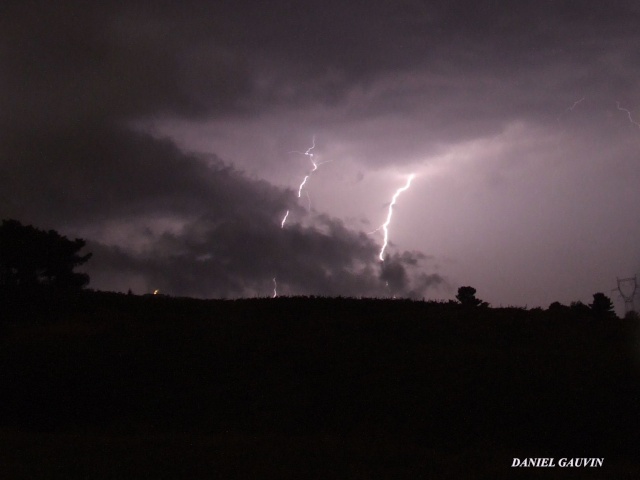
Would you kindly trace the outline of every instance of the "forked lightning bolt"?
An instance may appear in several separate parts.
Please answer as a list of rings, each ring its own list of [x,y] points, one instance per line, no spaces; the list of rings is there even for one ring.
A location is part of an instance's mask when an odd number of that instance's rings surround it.
[[[633,119],[630,111],[620,106],[620,102],[616,102],[617,108],[618,110],[626,112],[628,116],[629,121],[640,128],[640,123],[639,123],[634,120]]]
[[[312,138],[312,146],[308,148],[305,152],[294,151],[289,153],[296,153],[301,154],[307,156],[310,160],[313,167],[311,171],[306,175],[304,177],[298,188],[298,198],[301,198],[303,190],[307,182],[313,173],[318,169],[320,165],[331,162],[331,160],[326,161],[322,162],[316,162],[314,158],[312,151],[316,146],[315,141],[315,134]],[[283,229],[290,211],[287,211],[281,223],[281,227]],[[309,193],[305,190],[308,202],[308,210],[311,211],[311,202],[310,198]]]
[[[298,194],[298,198],[300,198],[302,189],[310,176],[317,168],[317,164],[313,160],[314,154],[310,152],[315,148],[315,134],[312,138],[312,146],[303,153],[305,156],[309,156],[310,160],[314,167],[312,171],[304,177],[299,187]],[[294,153],[301,153],[303,152],[291,152]]]
[[[388,227],[391,221],[392,216],[393,212],[393,208],[400,194],[410,188],[411,182],[415,176],[412,172],[409,176],[405,185],[397,190],[393,196],[390,204],[386,221],[378,229],[382,229],[384,233],[384,241],[379,254],[379,259],[384,262],[384,252],[388,244]]]
[[[312,146],[305,151],[304,153],[300,152],[291,152],[294,153],[300,153],[306,156],[308,156],[313,166],[312,170],[305,176],[299,186],[298,193],[298,198],[301,198],[302,191],[306,183],[313,173],[317,170],[320,165],[331,162],[327,161],[318,163],[314,160],[314,154],[310,152],[316,147],[315,142],[315,135],[312,138]]]

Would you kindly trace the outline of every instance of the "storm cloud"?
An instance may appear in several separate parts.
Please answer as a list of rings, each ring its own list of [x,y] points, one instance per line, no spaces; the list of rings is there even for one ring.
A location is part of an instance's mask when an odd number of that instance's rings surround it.
[[[640,94],[639,7],[632,1],[603,2],[549,1],[506,6],[499,2],[440,1],[360,2],[207,2],[106,2],[89,6],[81,2],[4,2],[0,15],[0,216],[87,238],[95,256],[88,266],[95,287],[142,292],[157,289],[176,295],[219,296],[268,295],[276,283],[281,294],[452,296],[456,284],[475,285],[481,297],[495,304],[545,305],[553,301],[589,300],[594,291],[609,291],[618,276],[634,275],[639,264],[640,223],[633,207],[639,200]],[[381,237],[367,233],[383,223],[391,196],[411,172],[417,178],[395,207],[389,256],[382,265],[377,259]],[[300,199],[297,187],[312,168],[305,151],[316,137],[315,160],[329,162],[313,173]],[[286,211],[291,211],[284,229],[280,223]]]
[[[178,149],[171,139],[154,137],[134,127],[137,120],[164,115],[196,119],[206,116],[245,115],[252,95],[250,73],[242,56],[211,45],[216,40],[198,23],[197,7],[186,20],[174,22],[170,9],[161,9],[157,16],[145,16],[140,10],[86,9],[70,4],[56,10],[42,4],[36,12],[24,4],[11,11],[18,24],[6,21],[5,84],[14,88],[3,92],[2,193],[3,216],[69,231],[87,238],[95,259],[89,270],[97,287],[143,292],[156,289],[178,295],[233,297],[270,294],[277,281],[281,294],[382,295],[390,294],[376,259],[377,244],[365,234],[347,229],[339,219],[308,213],[298,205],[294,190],[275,187],[265,181],[247,176],[212,153],[200,156]],[[425,290],[405,281],[392,289],[395,295],[423,295]],[[283,228],[279,221],[287,210],[295,222]]]

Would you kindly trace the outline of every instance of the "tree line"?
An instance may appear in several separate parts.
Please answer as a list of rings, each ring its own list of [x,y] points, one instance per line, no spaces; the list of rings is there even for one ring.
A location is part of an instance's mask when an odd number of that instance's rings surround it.
[[[92,257],[91,253],[79,254],[86,245],[86,241],[78,238],[71,240],[54,230],[45,231],[29,225],[22,225],[18,220],[6,219],[0,226],[0,288],[6,291],[17,290],[25,291],[41,289],[62,290],[80,290],[89,284],[89,276],[85,273],[74,272],[76,268],[85,264]],[[569,307],[553,301],[548,310],[558,314],[576,314],[601,318],[615,317],[612,300],[603,293],[599,292],[593,295],[593,302],[588,305],[574,301]],[[463,307],[472,309],[489,307],[488,303],[476,297],[477,290],[470,286],[461,286],[457,292],[456,299]]]
[[[593,295],[593,302],[587,305],[581,302],[572,302],[570,306],[563,305],[557,301],[550,304],[548,311],[552,313],[561,314],[565,313],[576,314],[582,316],[589,316],[597,318],[615,318],[614,306],[612,300],[602,292],[598,292]],[[468,308],[485,308],[490,307],[488,303],[476,297],[476,289],[470,286],[463,286],[458,289],[456,298],[460,304]]]

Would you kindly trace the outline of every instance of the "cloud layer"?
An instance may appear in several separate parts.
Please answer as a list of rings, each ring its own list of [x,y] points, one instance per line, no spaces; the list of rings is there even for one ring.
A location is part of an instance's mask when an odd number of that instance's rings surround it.
[[[614,287],[615,276],[631,276],[639,267],[640,224],[632,206],[639,201],[637,155],[640,142],[639,35],[640,8],[634,2],[550,1],[508,6],[498,2],[440,1],[310,2],[188,1],[177,3],[103,2],[97,7],[78,2],[7,2],[0,18],[0,215],[88,238],[95,253],[91,266],[94,286],[204,296],[267,295],[273,290],[275,276],[281,293],[424,296],[446,282],[472,284],[491,303],[548,304],[551,300],[589,299],[591,292]],[[378,225],[389,198],[410,171],[419,174],[413,187],[397,206],[390,256],[383,265],[376,261],[380,238],[359,231],[365,224]],[[314,133],[318,139],[317,155],[332,162],[316,173],[308,186],[312,208],[297,198],[297,186],[309,169],[308,158],[290,152],[303,150]],[[287,209],[292,215],[284,230],[279,224]]]

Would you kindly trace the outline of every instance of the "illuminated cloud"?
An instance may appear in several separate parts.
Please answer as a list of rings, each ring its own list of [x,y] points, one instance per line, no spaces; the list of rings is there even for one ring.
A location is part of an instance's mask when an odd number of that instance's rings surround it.
[[[640,265],[640,227],[632,212],[640,197],[638,168],[640,97],[637,87],[640,8],[633,2],[533,2],[506,7],[479,2],[378,2],[368,5],[330,1],[320,4],[273,1],[267,10],[248,0],[213,3],[193,0],[148,9],[147,4],[104,2],[90,7],[66,1],[7,4],[0,22],[0,174],[0,216],[86,236],[103,255],[92,258],[94,286],[120,285],[125,281],[162,292],[201,295],[271,294],[275,275],[280,293],[390,293],[384,282],[407,294],[440,271],[451,283],[476,285],[491,304],[547,305],[552,301],[589,300],[595,291],[611,291],[617,277],[634,275]],[[437,259],[428,267],[402,264],[408,279],[393,261],[382,269],[376,259],[380,245],[363,233],[379,223],[401,172],[417,172],[424,188],[412,190],[394,214],[393,257],[405,251],[422,251]],[[292,165],[290,153],[315,135],[323,157],[340,163],[295,189],[314,166]],[[297,203],[309,186],[315,212]]]

